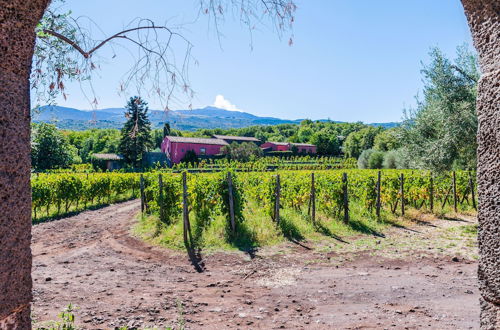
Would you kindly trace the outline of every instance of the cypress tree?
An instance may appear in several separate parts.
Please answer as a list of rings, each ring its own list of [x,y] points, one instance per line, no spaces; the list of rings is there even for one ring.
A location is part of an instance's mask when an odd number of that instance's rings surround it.
[[[148,109],[147,102],[136,96],[135,97],[131,97],[126,106],[125,115],[127,119],[121,131],[121,136],[119,148],[120,153],[122,154],[127,164],[129,164],[135,167],[140,167],[143,154],[152,146],[151,131],[151,125],[147,113]]]

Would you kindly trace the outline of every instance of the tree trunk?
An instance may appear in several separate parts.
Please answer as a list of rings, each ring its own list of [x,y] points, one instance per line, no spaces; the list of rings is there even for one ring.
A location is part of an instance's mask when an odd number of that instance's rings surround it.
[[[500,329],[500,230],[500,138],[498,133],[500,129],[500,2],[496,0],[462,0],[462,2],[479,56],[482,73],[478,88],[477,110],[479,126],[478,135],[478,170],[477,175],[479,203],[478,215],[479,225],[479,247],[480,257],[478,274],[481,296],[481,329]]]
[[[35,39],[34,29],[41,18],[49,0],[0,0],[0,98],[2,102],[0,109],[0,302],[0,329],[31,329],[30,311],[31,291],[31,252],[30,248],[31,230],[30,146],[30,92],[29,79]]]

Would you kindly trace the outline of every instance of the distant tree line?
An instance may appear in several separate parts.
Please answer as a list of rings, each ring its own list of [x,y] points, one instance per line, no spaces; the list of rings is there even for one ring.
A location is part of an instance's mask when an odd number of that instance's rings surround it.
[[[83,131],[59,131],[51,124],[33,124],[32,144],[33,148],[33,166],[38,169],[65,167],[74,163],[89,163],[93,153],[122,153],[131,166],[138,166],[144,151],[160,151],[161,143],[166,135],[197,137],[210,137],[215,134],[255,137],[262,141],[309,143],[316,145],[319,155],[357,158],[359,168],[415,168],[442,171],[453,169],[472,169],[476,167],[476,143],[477,117],[475,112],[476,94],[479,71],[476,56],[465,46],[457,47],[457,58],[451,61],[437,48],[431,50],[429,64],[423,66],[422,73],[424,84],[423,97],[419,98],[415,109],[405,110],[405,118],[400,126],[389,128],[366,125],[360,122],[354,123],[303,120],[300,124],[259,125],[242,128],[224,129],[202,129],[192,132],[172,130],[167,123],[163,129],[151,130],[147,114],[147,103],[138,97],[131,98],[127,105],[127,121],[121,131],[114,129],[95,129]],[[261,156],[261,151],[253,145],[234,145],[223,148],[226,157],[244,161]],[[197,155],[189,155],[185,161],[194,162]]]

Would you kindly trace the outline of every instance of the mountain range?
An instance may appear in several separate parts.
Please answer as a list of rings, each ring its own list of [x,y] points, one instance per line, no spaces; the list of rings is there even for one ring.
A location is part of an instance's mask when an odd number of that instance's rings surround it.
[[[224,129],[245,127],[257,125],[298,124],[304,119],[289,120],[270,117],[263,117],[257,116],[241,111],[233,111],[212,107],[204,107],[206,108],[187,110],[171,110],[167,111],[159,110],[149,110],[148,114],[153,128],[162,128],[165,122],[169,122],[173,129],[192,131],[205,128],[207,129],[220,128]],[[43,106],[32,112],[32,122],[41,122],[54,123],[58,128],[62,129],[81,130],[93,128],[121,128],[126,120],[124,113],[125,108],[108,108],[92,111],[52,105],[48,106]],[[374,126],[393,127],[400,124],[395,122],[388,123],[374,123],[368,124]],[[323,121],[330,121],[325,119]]]

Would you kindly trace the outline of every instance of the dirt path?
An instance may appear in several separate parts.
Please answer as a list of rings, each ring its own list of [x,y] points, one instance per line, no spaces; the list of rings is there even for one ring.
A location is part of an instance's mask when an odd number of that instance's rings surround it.
[[[129,231],[139,207],[138,201],[131,201],[97,210],[85,212],[73,217],[33,226],[33,241],[34,317],[39,322],[56,319],[59,312],[70,303],[76,305],[76,322],[81,328],[150,327],[199,328],[210,329],[231,328],[248,329],[297,328],[320,329],[379,329],[383,328],[410,329],[422,328],[457,329],[478,328],[478,296],[474,242],[472,237],[462,235],[462,228],[471,227],[473,220],[421,222],[410,228],[393,228],[382,238],[368,238],[352,241],[348,244],[327,242],[309,249],[291,243],[258,251],[255,257],[242,253],[220,253],[204,256],[205,272],[197,273],[186,255],[150,246],[130,236]]]

